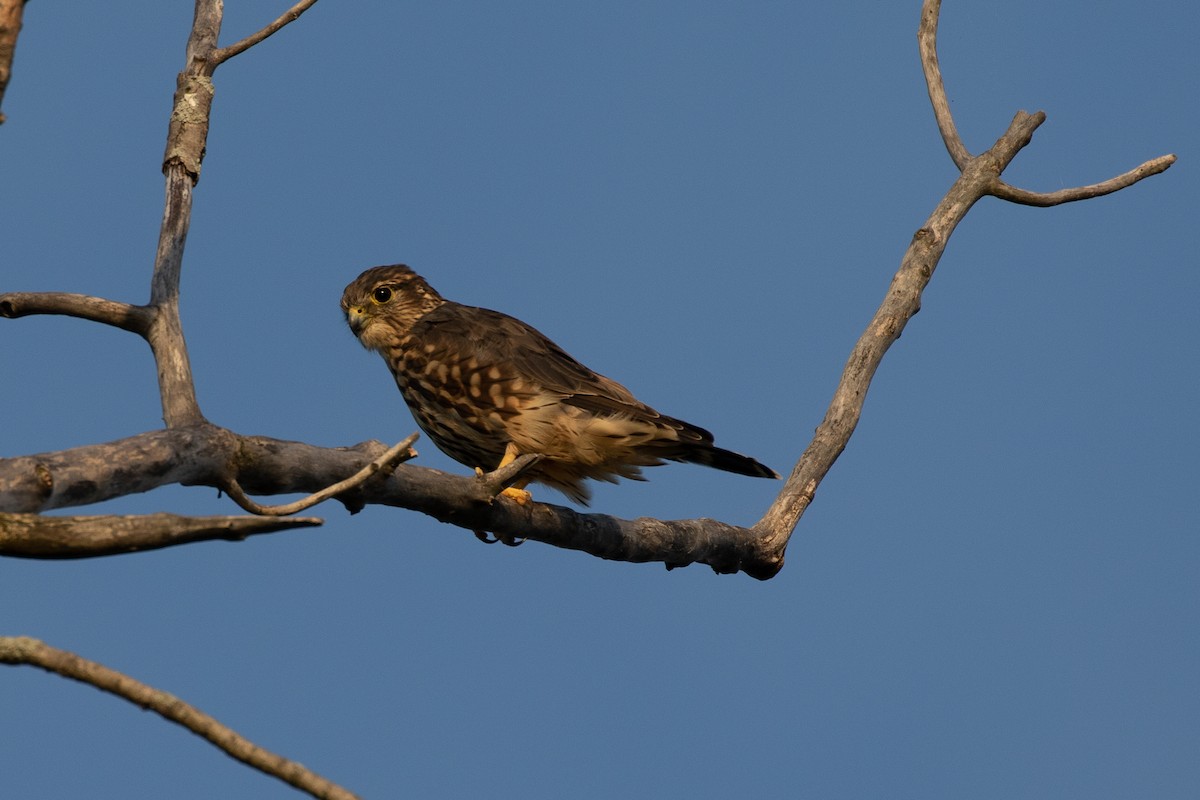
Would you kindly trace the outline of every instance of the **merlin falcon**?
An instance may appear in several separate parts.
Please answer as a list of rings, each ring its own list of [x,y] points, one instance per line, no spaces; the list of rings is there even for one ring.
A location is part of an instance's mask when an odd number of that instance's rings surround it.
[[[529,453],[541,456],[505,494],[523,503],[530,497],[522,488],[532,481],[550,486],[585,506],[591,494],[584,480],[642,479],[640,467],[661,465],[666,461],[690,462],[748,476],[778,479],[776,472],[753,459],[715,446],[713,435],[698,426],[664,415],[636,399],[624,386],[585,367],[534,327],[503,313],[446,300],[408,266],[396,265],[370,268],[346,287],[340,304],[350,328],[364,347],[381,353],[419,426],[443,452],[466,466],[491,471]]]

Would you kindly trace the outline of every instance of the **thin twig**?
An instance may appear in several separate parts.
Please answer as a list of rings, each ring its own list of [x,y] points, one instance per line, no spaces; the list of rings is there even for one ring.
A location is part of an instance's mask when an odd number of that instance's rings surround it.
[[[1175,154],[1167,154],[1148,161],[1129,171],[1103,182],[1045,193],[1034,192],[1018,188],[998,180],[989,192],[998,198],[1020,204],[1039,207],[1047,207],[1102,196],[1130,186],[1145,178],[1164,172],[1177,160]]]
[[[419,437],[419,433],[414,433],[395,445],[382,455],[348,478],[333,484],[304,498],[291,503],[269,506],[260,505],[247,496],[235,478],[230,478],[225,488],[228,495],[239,507],[253,514],[267,516],[289,516],[359,486],[377,474],[384,476],[391,474],[399,464],[418,456],[411,446]]]
[[[477,478],[486,494],[493,497],[501,493],[526,471],[542,459],[542,454],[525,454],[518,457],[508,464],[489,473],[477,472]]]
[[[30,665],[95,687],[149,710],[205,739],[232,757],[317,798],[328,800],[353,800],[356,795],[324,778],[302,765],[271,752],[253,743],[214,718],[170,694],[153,688],[122,673],[64,650],[57,649],[31,637],[3,636],[0,640],[0,663],[12,665]]]
[[[155,314],[154,309],[148,306],[134,305],[81,294],[52,292],[13,292],[0,295],[0,317],[17,318],[29,315],[46,314],[65,315],[111,325],[146,337]]]
[[[924,0],[918,32],[919,52],[928,92],[942,139],[952,159],[961,172],[972,157],[962,141],[951,113],[937,54],[937,35],[940,12],[940,0]]]
[[[301,0],[274,21],[256,33],[226,47],[216,49],[210,57],[210,71],[223,62],[241,53],[272,35],[288,24],[294,21],[318,0]]]
[[[267,518],[255,516],[222,516],[188,517],[165,513],[131,516],[46,516],[35,514],[0,514],[0,556],[38,559],[79,559],[153,550],[195,542],[216,540],[241,541],[251,536],[289,529],[322,525],[323,520],[311,517]]]

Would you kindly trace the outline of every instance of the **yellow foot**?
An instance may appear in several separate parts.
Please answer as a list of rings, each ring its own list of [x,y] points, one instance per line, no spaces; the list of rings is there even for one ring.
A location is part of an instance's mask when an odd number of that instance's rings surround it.
[[[510,487],[503,490],[501,494],[513,500],[521,505],[525,505],[532,501],[530,492],[520,488]]]

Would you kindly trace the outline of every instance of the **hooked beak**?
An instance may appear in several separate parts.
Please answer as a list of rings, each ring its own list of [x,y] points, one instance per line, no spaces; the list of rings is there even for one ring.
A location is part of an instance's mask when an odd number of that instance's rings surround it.
[[[367,323],[367,317],[362,307],[351,306],[345,311],[347,322],[353,333],[358,338]]]

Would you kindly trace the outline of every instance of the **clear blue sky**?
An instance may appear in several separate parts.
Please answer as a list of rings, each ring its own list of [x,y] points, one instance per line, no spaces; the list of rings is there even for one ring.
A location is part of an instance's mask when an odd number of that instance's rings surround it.
[[[0,562],[0,633],[35,635],[183,697],[269,749],[300,761],[366,797],[679,798],[1194,798],[1200,782],[1200,525],[1197,521],[1200,377],[1197,10],[1184,0],[1133,3],[946,3],[941,58],[959,127],[973,152],[989,147],[1019,108],[1050,116],[1007,175],[1015,184],[1046,191],[1103,179],[1167,151],[1181,156],[1169,173],[1103,199],[1043,211],[983,200],[955,234],[917,316],[882,365],[858,430],[793,538],[784,572],[771,581],[603,561],[533,543],[510,550],[404,510],[320,508],[325,528],[81,563]],[[204,413],[231,429],[332,446],[403,438],[415,427],[382,363],[355,343],[337,310],[342,287],[365,267],[405,260],[448,297],[517,314],[660,409],[716,431],[718,442],[787,472],[819,422],[851,345],[878,303],[909,239],[956,176],[929,111],[914,42],[920,3],[326,3],[217,73],[213,124],[185,260],[182,311]],[[0,135],[0,290],[71,290],[143,303],[162,209],[161,153],[192,3],[29,3]],[[294,791],[237,764],[193,736],[98,691],[29,669],[0,670],[0,796],[16,798],[292,798]],[[121,438],[162,424],[149,351],[134,335],[62,317],[0,321],[0,455],[19,455]],[[779,485],[675,464],[651,472],[649,483],[596,487],[598,512],[755,521]],[[175,487],[75,513],[237,513],[215,490]],[[288,3],[228,0],[224,44],[258,29]],[[464,472],[423,441],[420,464]]]

